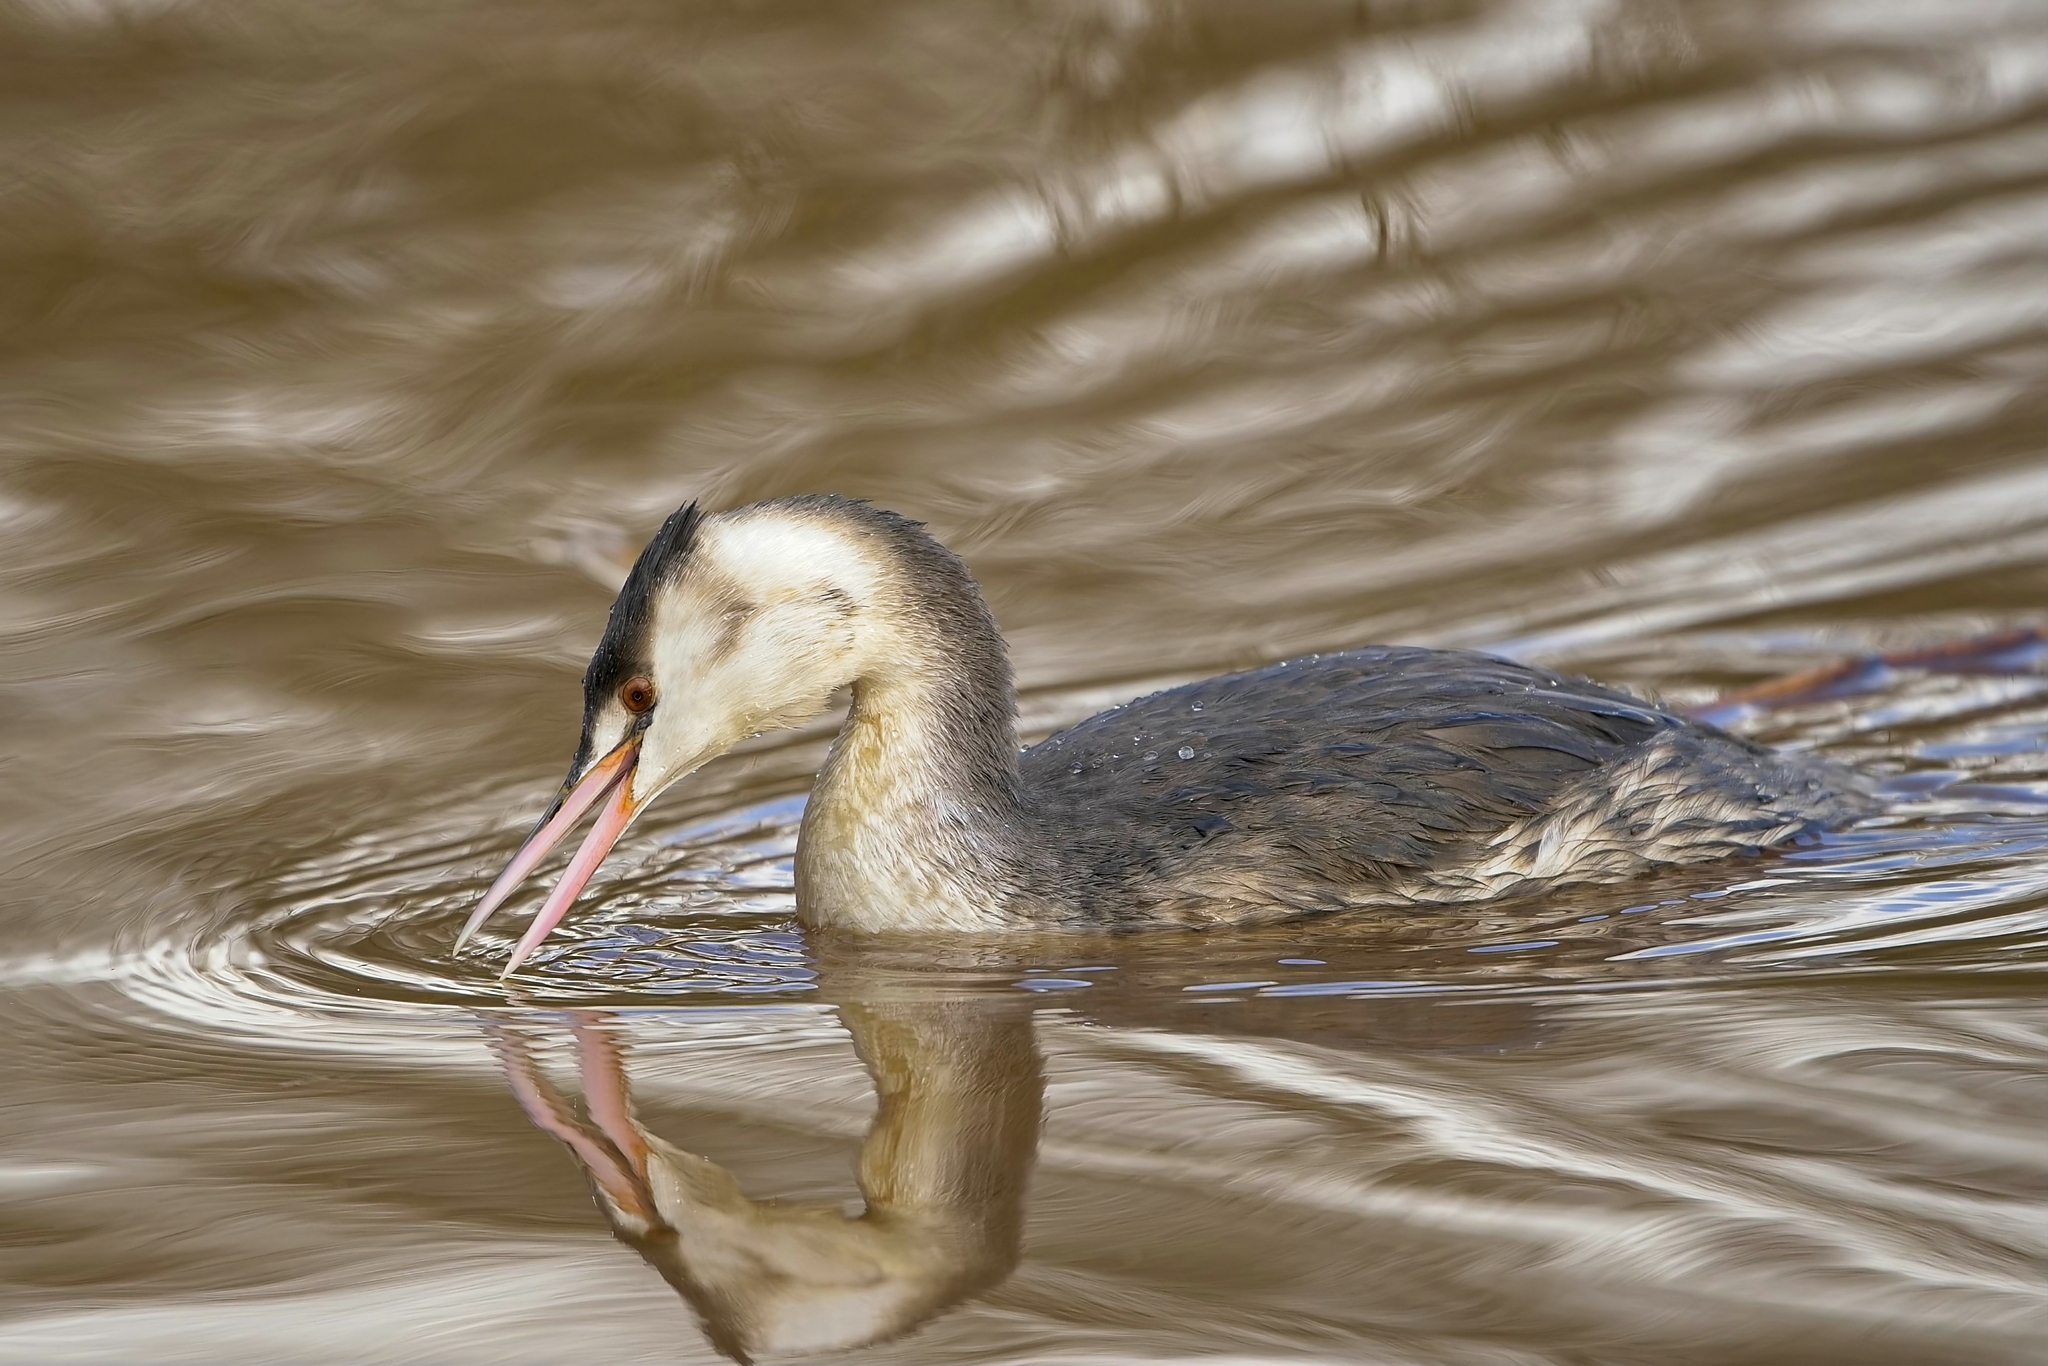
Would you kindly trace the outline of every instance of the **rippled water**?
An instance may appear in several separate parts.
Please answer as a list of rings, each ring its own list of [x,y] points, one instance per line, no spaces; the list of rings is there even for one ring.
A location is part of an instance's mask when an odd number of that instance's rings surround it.
[[[1746,713],[1744,730],[1872,767],[1895,798],[1885,818],[1787,854],[1541,900],[1214,935],[902,945],[808,938],[793,923],[789,855],[829,725],[760,741],[667,797],[509,993],[491,975],[514,922],[456,961],[452,934],[560,776],[580,709],[575,680],[636,545],[674,504],[825,490],[867,496],[922,518],[970,559],[1013,645],[1033,736],[1169,681],[1379,639],[1489,648],[1700,705],[1724,690],[1835,659],[2033,622],[2048,581],[2048,11],[1993,0],[1227,4],[300,5],[214,0],[30,0],[0,9],[0,724],[5,738],[0,1360],[136,1362],[714,1361],[726,1352],[886,1338],[858,1360],[1504,1363],[2048,1362],[2048,673],[1892,669],[1851,697]]]

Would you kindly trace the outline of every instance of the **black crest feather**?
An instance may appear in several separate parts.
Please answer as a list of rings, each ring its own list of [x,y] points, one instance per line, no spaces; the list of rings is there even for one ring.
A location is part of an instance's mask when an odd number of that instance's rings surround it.
[[[611,608],[605,631],[593,655],[584,680],[586,708],[592,711],[628,677],[647,666],[653,597],[659,588],[672,581],[686,563],[703,516],[694,500],[671,514],[641,551]]]

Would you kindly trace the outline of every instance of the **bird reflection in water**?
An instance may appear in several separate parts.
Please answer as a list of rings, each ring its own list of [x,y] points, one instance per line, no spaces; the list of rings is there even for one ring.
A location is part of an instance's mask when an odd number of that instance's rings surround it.
[[[570,1016],[587,1121],[547,1079],[523,1035],[503,1022],[487,1026],[511,1088],[532,1123],[564,1144],[587,1175],[599,1209],[618,1238],[635,1249],[693,1308],[713,1346],[735,1360],[859,1347],[896,1338],[1008,1277],[1020,1257],[1023,1198],[1041,1121],[1042,1077],[1028,1006],[986,998],[842,1004],[841,1014],[880,1101],[858,1157],[856,1176],[865,1208],[850,1215],[836,1203],[752,1199],[725,1168],[649,1133],[634,1116],[623,1048],[610,1021],[595,1011]]]

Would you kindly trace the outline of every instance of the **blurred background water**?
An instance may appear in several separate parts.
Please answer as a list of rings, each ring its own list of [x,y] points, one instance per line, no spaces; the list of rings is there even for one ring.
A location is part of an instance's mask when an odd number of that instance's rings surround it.
[[[535,1069],[573,1090],[567,1006],[620,1042],[645,1129],[729,1169],[749,1195],[859,1205],[854,1156],[896,1059],[973,1053],[1023,1011],[1042,1061],[1000,1083],[1044,1111],[1036,1156],[1003,1150],[1022,1234],[990,1233],[1003,1267],[860,1359],[880,1362],[1891,1363],[2048,1362],[2048,680],[1901,672],[1867,695],[1750,717],[1747,730],[1885,772],[1899,798],[1886,818],[1796,853],[1539,900],[1220,936],[866,954],[806,940],[791,916],[789,852],[829,724],[755,743],[663,800],[509,1000],[487,955],[451,960],[452,931],[561,775],[580,709],[576,681],[626,562],[671,507],[812,491],[864,495],[927,521],[978,573],[1015,652],[1030,736],[1174,680],[1370,640],[1485,647],[1690,704],[1786,670],[2035,620],[2048,576],[2048,9],[2022,0],[1098,0],[579,4],[12,0],[0,5],[0,1024],[0,1360],[137,1362],[717,1361],[695,1312],[610,1233],[493,1031],[518,1031]]]

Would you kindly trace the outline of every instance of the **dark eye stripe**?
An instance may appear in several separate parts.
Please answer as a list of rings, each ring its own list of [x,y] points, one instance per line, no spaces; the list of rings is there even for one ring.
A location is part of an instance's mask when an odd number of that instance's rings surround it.
[[[617,697],[620,685],[647,667],[650,654],[653,601],[663,586],[675,582],[689,564],[701,517],[694,502],[674,512],[648,542],[611,607],[606,626],[583,679],[587,725],[608,700]]]

